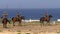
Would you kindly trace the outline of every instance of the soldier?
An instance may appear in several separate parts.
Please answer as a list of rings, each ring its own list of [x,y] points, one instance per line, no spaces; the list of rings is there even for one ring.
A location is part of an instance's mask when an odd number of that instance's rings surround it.
[[[44,15],[44,17],[48,17],[49,16],[47,11]]]
[[[19,12],[17,12],[16,16],[18,19],[21,15]]]
[[[3,27],[6,28],[7,26],[6,27],[7,23],[7,17],[8,15],[5,11],[2,15],[2,19]]]
[[[17,12],[16,17],[16,18],[18,22],[21,16],[19,12]]]
[[[48,12],[47,11],[44,15],[46,22],[49,18]]]

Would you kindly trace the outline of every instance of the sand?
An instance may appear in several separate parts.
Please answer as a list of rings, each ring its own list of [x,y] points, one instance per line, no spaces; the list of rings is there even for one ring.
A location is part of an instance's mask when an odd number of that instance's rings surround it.
[[[48,23],[46,26],[46,24],[43,26],[40,25],[40,23],[36,23],[32,22],[33,23],[22,23],[22,26],[18,26],[16,23],[16,26],[11,25],[13,24],[8,24],[8,28],[3,28],[1,23],[0,28],[0,34],[20,34],[18,33],[25,34],[29,33],[32,34],[49,34],[47,33],[51,34],[55,33],[54,34],[60,33],[60,23],[48,25]]]

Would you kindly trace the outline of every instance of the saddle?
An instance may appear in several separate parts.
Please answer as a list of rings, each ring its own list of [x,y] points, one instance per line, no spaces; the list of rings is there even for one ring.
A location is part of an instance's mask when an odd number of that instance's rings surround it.
[[[46,16],[44,20],[46,20],[46,21],[50,19],[47,17]]]

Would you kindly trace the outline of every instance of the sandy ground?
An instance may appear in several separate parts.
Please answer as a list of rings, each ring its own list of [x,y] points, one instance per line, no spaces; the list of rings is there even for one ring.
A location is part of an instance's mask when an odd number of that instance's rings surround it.
[[[51,34],[55,34],[60,33],[60,23],[48,25],[48,23],[46,26],[46,24],[43,26],[40,25],[40,23],[35,23],[31,22],[33,23],[22,23],[22,26],[18,26],[16,23],[16,26],[12,26],[12,24],[8,24],[8,28],[3,28],[1,23],[0,28],[0,34],[20,34],[18,33],[25,34],[29,33],[32,34],[49,34],[47,33]]]

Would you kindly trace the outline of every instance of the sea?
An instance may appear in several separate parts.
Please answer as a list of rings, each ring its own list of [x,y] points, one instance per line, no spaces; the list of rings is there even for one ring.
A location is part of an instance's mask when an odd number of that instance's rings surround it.
[[[0,9],[0,18],[5,10],[8,14],[7,18],[10,18],[15,17],[17,12],[18,12],[23,16],[25,16],[25,19],[29,20],[30,19],[39,19],[44,16],[44,15],[47,10],[48,14],[49,14],[53,16],[51,20],[55,20],[60,19],[60,8],[52,8],[48,9]]]

